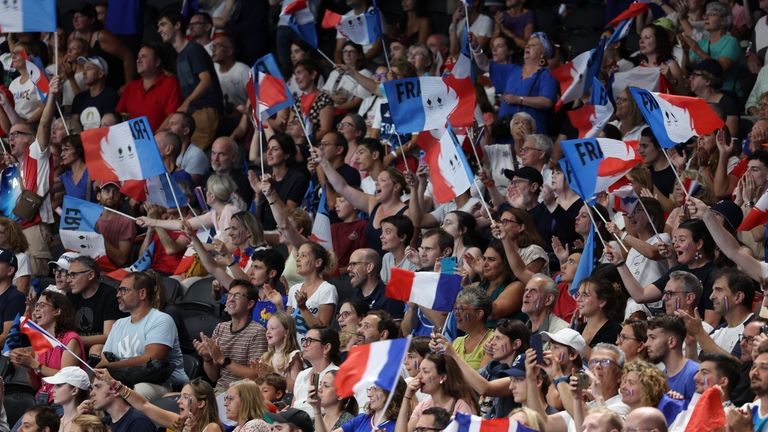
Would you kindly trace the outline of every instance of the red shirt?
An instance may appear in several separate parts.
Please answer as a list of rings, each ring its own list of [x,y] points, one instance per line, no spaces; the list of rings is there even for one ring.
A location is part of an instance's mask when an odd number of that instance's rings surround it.
[[[128,82],[115,110],[120,113],[128,113],[130,119],[146,115],[153,130],[157,131],[167,117],[176,111],[182,102],[180,86],[176,78],[162,73],[155,81],[148,90],[144,89],[143,78]]]
[[[0,91],[2,91],[13,108],[14,105],[14,100],[13,95],[5,85],[1,84],[0,85]],[[6,137],[6,131],[4,131],[1,127],[0,129],[0,137]]]

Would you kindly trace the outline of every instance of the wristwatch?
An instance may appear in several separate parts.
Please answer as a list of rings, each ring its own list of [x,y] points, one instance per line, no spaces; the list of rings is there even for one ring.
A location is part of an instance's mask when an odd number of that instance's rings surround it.
[[[232,362],[231,358],[227,357],[225,357],[223,362],[221,366],[221,368],[225,368],[232,363]]]

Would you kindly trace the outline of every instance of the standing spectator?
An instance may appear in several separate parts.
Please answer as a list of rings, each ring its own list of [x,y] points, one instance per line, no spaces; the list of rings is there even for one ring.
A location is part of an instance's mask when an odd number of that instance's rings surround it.
[[[682,395],[686,401],[690,401],[695,391],[695,384],[693,377],[699,369],[699,363],[684,357],[683,352],[683,345],[686,335],[685,323],[679,316],[659,316],[651,319],[648,324],[647,337],[648,339],[646,343],[649,361],[655,363],[662,362],[665,366],[665,373],[670,388]]]
[[[324,275],[335,267],[335,259],[332,254],[317,243],[310,241],[306,241],[299,247],[296,262],[296,272],[305,279],[303,283],[292,286],[289,291],[287,309],[296,321],[298,338],[303,338],[309,329],[316,326],[325,326],[330,325],[335,315],[335,310],[338,299],[338,294],[335,286],[326,281]]]
[[[190,17],[187,34],[189,40],[197,43],[205,48],[209,55],[213,55],[214,46],[214,42],[211,37],[211,32],[213,28],[213,21],[211,15],[205,12],[197,12]]]
[[[167,123],[168,129],[176,134],[181,138],[182,144],[180,152],[176,162],[183,170],[190,174],[195,186],[200,185],[205,176],[207,175],[211,167],[209,160],[205,153],[201,150],[199,146],[192,144],[191,139],[195,130],[195,122],[192,116],[184,112],[178,112],[178,111],[169,115]]]
[[[178,80],[173,76],[165,73],[162,68],[162,60],[160,54],[159,47],[153,44],[145,44],[140,48],[136,61],[137,71],[140,77],[127,83],[115,109],[117,113],[125,114],[130,119],[146,115],[153,131],[159,131],[172,114],[178,109],[182,101],[181,91]],[[182,136],[178,131],[173,131]]]
[[[124,398],[114,392],[113,385],[113,380],[104,373],[100,373],[95,377],[89,399],[86,404],[89,411],[104,411],[109,417],[104,423],[109,427],[112,432],[155,432],[157,429],[149,418],[141,412],[131,407],[125,399],[131,398],[129,394]]]
[[[395,319],[401,319],[403,316],[404,306],[402,302],[388,298],[384,295],[385,289],[384,283],[380,277],[381,265],[381,258],[377,252],[371,249],[359,249],[354,251],[350,257],[348,267],[348,273],[350,277],[350,283],[355,290],[352,296],[353,300],[360,301],[368,305],[369,310],[384,310],[391,314]]]
[[[177,53],[176,66],[177,75],[184,100],[177,110],[189,113],[195,119],[196,129],[191,141],[205,151],[210,146],[215,136],[219,123],[219,114],[222,110],[223,104],[221,88],[211,58],[202,46],[195,42],[188,41],[185,36],[186,25],[182,16],[176,12],[168,12],[161,15],[158,21],[158,32],[163,42],[171,44]]]
[[[32,53],[31,46],[21,41],[15,45],[11,53],[11,66],[20,74],[10,84],[8,88],[13,95],[14,104],[13,108],[18,116],[25,121],[33,123],[38,122],[41,118],[43,111],[44,105],[40,97],[36,84],[30,74],[31,70],[28,70],[26,57]]]
[[[131,248],[136,235],[136,225],[132,220],[116,213],[104,210],[96,223],[96,229],[104,238],[107,260],[100,260],[99,263],[104,271],[110,271],[122,267],[131,261]],[[98,202],[105,207],[116,210],[121,209],[126,198],[120,191],[121,185],[115,182],[105,182],[98,190],[96,197]]]
[[[246,103],[247,99],[245,88],[247,82],[249,78],[249,73],[250,69],[246,64],[236,61],[233,42],[229,36],[223,35],[216,38],[212,45],[212,58],[221,88],[223,95],[225,112],[227,116],[235,115],[238,120],[241,114],[235,108]]]
[[[88,57],[79,57],[76,61],[84,67],[85,83],[87,89],[79,93],[74,97],[72,105],[72,114],[79,115],[86,109],[90,107],[96,108],[102,117],[108,113],[114,113],[119,97],[115,90],[106,86],[106,79],[109,72],[107,63],[104,59],[98,56],[90,56]]]

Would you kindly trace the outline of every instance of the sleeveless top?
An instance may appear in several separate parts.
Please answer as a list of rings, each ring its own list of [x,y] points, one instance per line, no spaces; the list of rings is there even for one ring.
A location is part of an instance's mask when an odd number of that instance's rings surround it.
[[[374,249],[381,255],[383,254],[380,237],[382,233],[381,227],[377,228],[373,227],[373,222],[375,219],[376,214],[381,204],[377,204],[372,210],[369,216],[369,222],[365,229],[364,234],[368,247]],[[403,215],[409,206],[405,206],[394,215]]]

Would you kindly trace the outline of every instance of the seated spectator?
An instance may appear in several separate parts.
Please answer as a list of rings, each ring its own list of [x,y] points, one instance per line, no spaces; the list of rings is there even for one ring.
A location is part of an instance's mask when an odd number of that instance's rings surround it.
[[[629,318],[622,323],[622,329],[617,338],[616,345],[624,352],[626,360],[629,362],[636,359],[648,361],[647,343],[647,322],[644,320]]]
[[[414,271],[419,270],[417,266],[407,259],[405,252],[406,246],[410,244],[414,233],[414,228],[413,224],[409,218],[403,215],[397,214],[386,217],[381,220],[381,231],[380,240],[381,250],[386,252],[381,259],[381,265],[380,276],[383,283],[385,284],[389,282],[393,268],[398,268],[410,271]]]
[[[31,317],[33,321],[67,347],[69,351],[63,350],[57,347],[53,347],[42,353],[37,354],[30,348],[16,348],[11,351],[10,360],[14,366],[27,368],[30,381],[38,390],[37,394],[38,402],[42,404],[47,404],[53,402],[56,394],[54,387],[55,382],[46,381],[46,377],[53,377],[63,368],[80,366],[80,361],[78,357],[83,358],[85,351],[81,338],[75,331],[75,314],[71,303],[62,293],[46,290],[40,296],[35,304]]]
[[[397,423],[400,423],[398,415],[399,408],[403,400],[408,401],[404,395],[406,386],[402,379],[398,379],[394,392],[391,399],[388,392],[375,385],[370,386],[366,391],[368,396],[368,400],[362,412],[341,427],[333,430],[329,430],[322,427],[315,430],[318,432],[360,432],[375,429],[387,432],[395,432]],[[391,400],[385,412],[385,401]],[[371,426],[371,422],[378,423],[373,429]],[[315,427],[320,426],[315,420]]]
[[[691,93],[720,108],[724,115],[726,124],[731,135],[735,137],[740,136],[739,123],[740,108],[737,100],[730,94],[722,92],[721,88],[723,84],[724,74],[722,66],[716,59],[708,58],[695,65],[691,74],[690,85]]]
[[[367,247],[366,240],[364,234],[368,225],[368,221],[360,218],[360,211],[352,206],[344,197],[338,196],[334,207],[334,213],[340,221],[336,223],[331,223],[331,235],[333,247],[338,260],[338,272],[342,274],[348,272],[348,266],[351,260],[351,256],[355,251]]]
[[[352,112],[356,112],[361,103],[364,98],[372,94],[351,77],[345,73],[339,70],[332,70],[322,89],[322,90],[329,94],[333,102],[336,116],[342,116]],[[342,54],[342,63],[348,68],[352,68],[357,69],[358,73],[372,79],[374,75],[364,67],[364,56],[362,47],[354,42],[346,41],[343,45],[341,50]]]
[[[176,325],[170,316],[152,307],[156,286],[155,279],[143,273],[130,273],[121,283],[117,296],[121,311],[128,312],[130,316],[116,321],[104,345],[103,351],[111,353],[117,358],[112,362],[103,355],[98,366],[112,370],[143,365],[153,360],[170,365],[171,369],[170,377],[164,382],[152,383],[140,382],[133,387],[147,399],[154,399],[170,391],[173,386],[182,386],[188,381],[183,364]]]
[[[254,192],[264,194],[264,200],[258,195],[258,208],[257,213],[264,229],[269,230],[277,228],[276,215],[269,210],[279,197],[280,203],[289,208],[297,207],[302,203],[308,187],[309,179],[305,173],[295,166],[295,161],[297,153],[296,146],[292,139],[286,135],[276,134],[269,138],[265,149],[264,162],[271,170],[271,174],[262,175],[260,181],[269,183],[271,187],[267,192],[271,192],[268,197],[264,189],[249,172],[249,178]]]
[[[95,202],[96,192],[93,182],[89,175],[85,160],[85,156],[82,141],[79,135],[69,135],[62,140],[61,147],[61,163],[66,169],[63,174],[58,177],[63,186],[66,195],[88,201]]]
[[[313,406],[314,414],[315,431],[334,431],[341,428],[357,416],[359,410],[357,402],[354,397],[339,398],[335,388],[336,375],[337,371],[327,371],[320,379],[318,388],[310,387],[310,396],[309,403]]]
[[[305,126],[308,130],[312,129],[312,134],[315,141],[319,142],[326,133],[332,130],[334,114],[335,113],[333,99],[326,91],[318,88],[318,78],[320,74],[319,66],[314,62],[310,60],[301,60],[294,67],[294,76],[301,95],[298,99],[295,108],[301,113],[303,118],[308,118],[308,122],[305,122]]]
[[[26,432],[27,431],[54,432],[59,432],[60,421],[59,417],[52,407],[45,406],[35,406],[26,411],[20,421],[20,429]]]
[[[299,344],[297,339],[295,322],[291,316],[281,311],[271,316],[267,322],[266,333],[267,349],[257,361],[260,370],[270,370],[286,379],[286,390],[292,394],[297,377],[303,366]]]
[[[335,267],[334,257],[325,249],[317,243],[308,241],[299,246],[296,263],[297,273],[304,278],[303,283],[294,285],[289,289],[288,296],[287,310],[296,320],[298,338],[302,338],[312,326],[323,326],[330,325],[335,315],[335,310],[338,297],[336,287],[325,280],[324,275]]]
[[[286,302],[285,298],[286,288],[281,281],[281,276],[285,267],[285,260],[281,254],[273,249],[256,250],[251,256],[251,265],[248,274],[250,282],[256,286],[259,291],[259,299],[253,310],[252,316],[254,320],[266,328],[268,319],[275,313],[284,311]]]
[[[380,256],[372,249],[358,249],[352,253],[348,267],[348,273],[350,277],[350,283],[355,290],[352,296],[352,300],[360,301],[368,305],[370,310],[385,310],[396,319],[403,319],[404,304],[400,301],[391,299],[385,296],[385,285],[381,278],[382,266],[382,261]]]
[[[142,116],[146,116],[153,131],[157,132],[165,125],[172,114],[177,111],[182,101],[181,92],[178,80],[173,76],[165,73],[162,68],[162,61],[159,46],[152,44],[145,44],[140,47],[135,63],[137,72],[140,77],[135,80],[128,81],[114,111],[123,114],[129,118],[136,118]]]
[[[31,283],[31,277],[30,260],[27,254],[29,248],[29,244],[20,225],[9,218],[0,217],[0,249],[4,250],[13,254],[16,260],[15,271],[12,281],[17,290],[23,294],[28,294]]]
[[[630,412],[643,407],[647,407],[662,408],[660,404],[664,403],[665,395],[669,390],[664,374],[653,364],[640,360],[636,360],[625,364],[621,378],[620,393],[622,396],[622,402],[630,408]],[[677,401],[677,408],[670,412],[666,422],[671,422],[682,409],[682,402]]]
[[[197,146],[191,142],[191,138],[194,134],[195,126],[195,122],[193,117],[186,113],[177,111],[168,115],[167,120],[167,126],[170,131],[175,133],[181,138],[182,144],[181,149],[175,163],[191,176],[195,186],[200,185],[202,181],[211,169],[211,162],[204,152]]]
[[[301,340],[302,358],[312,366],[298,373],[294,387],[294,395],[291,407],[300,409],[314,416],[314,410],[309,403],[309,390],[313,373],[322,376],[328,371],[337,370],[340,363],[339,352],[340,345],[338,332],[328,327],[311,328]]]
[[[345,353],[353,346],[357,344],[357,331],[362,319],[367,315],[370,310],[368,304],[360,300],[347,300],[342,304],[336,317],[336,320],[339,325],[340,333],[341,352]]]
[[[306,412],[292,408],[289,408],[281,413],[268,413],[267,416],[273,421],[272,431],[277,432],[313,432],[314,430],[312,420]]]
[[[50,401],[41,401],[41,406],[53,402],[53,407],[58,410],[56,414],[60,414],[60,428],[63,430],[68,430],[75,424],[74,420],[79,413],[78,408],[82,403],[88,399],[91,385],[88,375],[84,370],[77,366],[68,366],[60,369],[55,375],[41,378],[47,391],[52,395]]]
[[[54,291],[58,291],[68,296],[71,294],[71,288],[67,276],[70,264],[80,254],[73,252],[66,252],[61,255],[57,261],[50,261],[49,264],[54,277],[54,285],[50,285],[45,289],[51,289]]]
[[[96,229],[104,238],[104,244],[106,252],[106,259],[100,259],[99,264],[103,271],[111,271],[129,264],[131,261],[131,248],[137,233],[134,221],[120,214],[104,210],[96,223]],[[97,202],[103,206],[114,210],[121,211],[126,203],[126,198],[120,190],[123,184],[116,182],[106,182],[101,184],[96,195]]]
[[[92,258],[85,256],[78,256],[71,261],[67,276],[71,289],[69,297],[75,310],[75,331],[81,336],[83,343],[89,354],[100,354],[103,346],[116,320],[126,315],[118,309],[117,293],[116,289],[107,284],[100,282],[101,272],[98,265]]]
[[[623,317],[624,307],[622,294],[617,286],[606,280],[591,277],[580,281],[576,298],[578,309],[578,329],[589,347],[586,351],[587,357],[589,357],[590,348],[602,343],[614,344],[621,330],[620,322]]]
[[[87,413],[104,412],[108,417],[102,421],[114,432],[154,432],[156,428],[150,418],[140,411],[132,407],[126,400],[131,398],[131,389],[121,385],[120,393],[116,393],[113,387],[114,381],[108,373],[100,369],[94,379],[89,400],[85,402],[83,411]]]
[[[456,322],[456,327],[463,332],[465,336],[460,336],[453,341],[452,345],[457,354],[461,358],[474,369],[479,369],[487,364],[491,359],[491,355],[485,350],[485,346],[493,337],[493,332],[487,327],[487,322],[492,313],[492,301],[484,289],[479,288],[467,287],[460,292],[454,304],[453,311]]]
[[[224,115],[239,117],[239,113],[236,109],[240,106],[244,106],[247,101],[247,95],[245,91],[246,82],[249,80],[249,68],[246,64],[236,61],[234,47],[232,40],[228,35],[221,35],[216,38],[215,42],[211,43],[211,55],[222,91],[224,100]]]
[[[84,67],[84,83],[87,89],[77,94],[73,99],[71,111],[73,115],[79,116],[87,109],[93,107],[102,118],[105,114],[114,112],[120,97],[115,90],[107,86],[107,76],[109,72],[107,63],[102,57],[96,56],[90,56],[88,57],[80,57],[76,60]]]
[[[232,432],[270,432],[271,428],[266,421],[267,410],[258,384],[251,380],[246,379],[234,383],[228,388],[224,399],[225,413],[227,420],[237,423]]]

